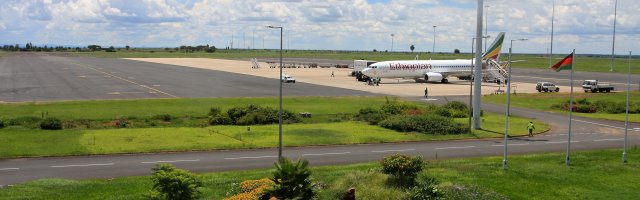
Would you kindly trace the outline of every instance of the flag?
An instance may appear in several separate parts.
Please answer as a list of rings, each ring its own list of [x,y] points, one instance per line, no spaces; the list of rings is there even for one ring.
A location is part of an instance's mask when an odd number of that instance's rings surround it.
[[[549,68],[557,71],[555,72],[558,72],[562,70],[568,70],[572,69],[573,63],[573,57],[574,53],[571,53],[571,54],[567,56],[563,59],[554,65]]]

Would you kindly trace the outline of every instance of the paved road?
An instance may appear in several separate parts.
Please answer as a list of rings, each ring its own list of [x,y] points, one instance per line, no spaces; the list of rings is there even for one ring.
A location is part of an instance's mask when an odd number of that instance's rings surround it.
[[[49,56],[44,54],[22,53],[4,57],[0,57],[0,102],[42,101],[61,100],[116,99],[202,97],[235,97],[258,96],[277,96],[278,80],[260,77],[210,70],[119,59]],[[303,83],[283,84],[283,95],[288,96],[370,96],[375,94],[367,92]]]

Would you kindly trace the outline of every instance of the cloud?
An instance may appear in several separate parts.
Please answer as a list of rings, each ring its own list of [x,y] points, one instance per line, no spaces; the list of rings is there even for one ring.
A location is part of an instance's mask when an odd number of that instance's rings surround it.
[[[264,29],[266,25],[283,26],[291,47],[303,49],[390,50],[390,33],[394,34],[394,49],[408,50],[409,44],[414,44],[417,51],[430,51],[436,41],[436,51],[450,52],[454,49],[470,51],[470,40],[475,35],[476,23],[476,1],[464,0],[443,1],[433,0],[388,0],[378,1],[356,0],[143,0],[134,1],[122,0],[4,0],[0,7],[0,43],[24,43],[28,42],[67,45],[85,45],[93,43],[110,46],[121,46],[125,43],[132,46],[171,46],[203,44],[212,44],[220,47],[229,46],[233,38],[234,47],[249,46],[247,41],[256,40],[265,40],[265,48],[275,48],[279,43],[279,36],[272,30]],[[566,44],[590,53],[607,53],[610,49],[611,37],[613,26],[613,0],[564,0],[556,2],[554,25],[554,40],[559,44]],[[484,0],[485,4],[490,6],[486,14],[488,35],[494,35],[502,31],[507,32],[507,39],[523,37],[530,38],[527,42],[536,45],[522,45],[518,51],[544,53],[549,45],[552,9],[551,0]],[[633,48],[638,41],[633,36],[640,32],[640,15],[635,14],[640,5],[631,1],[618,1],[617,21],[617,48]],[[434,40],[433,25],[437,26]]]

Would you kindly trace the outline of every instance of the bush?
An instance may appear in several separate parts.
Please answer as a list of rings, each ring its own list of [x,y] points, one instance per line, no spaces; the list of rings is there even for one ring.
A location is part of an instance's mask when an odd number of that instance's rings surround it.
[[[421,156],[417,156],[413,157],[399,154],[394,155],[385,157],[379,162],[382,166],[382,172],[385,174],[391,175],[393,181],[402,187],[406,186],[410,186],[414,184],[416,176],[423,170],[424,163]]]
[[[381,121],[385,119],[383,113],[379,110],[369,107],[361,109],[360,109],[358,114],[356,117],[356,119],[367,122],[371,125],[375,125],[379,123]]]
[[[152,119],[159,120],[166,122],[170,122],[172,120],[172,116],[168,114],[158,114],[160,115],[156,115],[152,116]]]
[[[312,181],[311,176],[311,172],[308,168],[308,160],[299,160],[294,164],[286,158],[282,158],[279,162],[275,164],[276,169],[271,179],[274,183],[274,186],[265,190],[265,194],[269,197],[275,197],[279,199],[312,199],[315,195],[315,191],[313,190],[315,186]]]
[[[225,199],[226,200],[234,200],[255,199],[259,199],[263,196],[264,192],[264,190],[268,188],[273,186],[274,182],[269,179],[265,178],[264,179],[254,180],[249,180],[241,182],[239,186],[240,188],[240,193]]]
[[[447,118],[452,117],[452,115],[451,110],[443,107],[439,107],[434,110],[434,113],[440,116],[447,117]]]
[[[46,118],[40,122],[40,128],[46,130],[58,130],[62,129],[62,121],[56,118]]]
[[[442,198],[444,193],[437,188],[438,182],[437,180],[431,177],[425,176],[427,175],[421,175],[416,181],[415,186],[411,188],[408,192],[408,199],[414,200],[437,199]]]
[[[208,124],[211,125],[227,125],[232,123],[231,119],[225,114],[219,113],[220,114],[213,115],[208,117]]]
[[[388,102],[384,104],[381,107],[382,112],[389,115],[394,115],[401,114],[403,110],[407,108],[405,105],[403,105],[393,102]]]
[[[169,164],[159,164],[152,168],[154,174],[151,178],[153,185],[153,189],[157,191],[161,197],[165,199],[182,200],[195,199],[199,197],[201,193],[198,189],[202,186],[202,182],[196,178],[196,176],[189,172],[185,170],[179,169]]]
[[[33,116],[23,116],[15,118],[14,118],[7,120],[6,125],[11,126],[21,126],[35,128],[39,127],[42,118]]]
[[[410,132],[414,131],[422,133],[435,134],[439,135],[454,134],[460,134],[468,132],[468,127],[466,127],[461,124],[455,122],[450,118],[432,114],[425,114],[427,115],[415,116],[392,116],[380,122],[379,125],[386,128],[398,131],[406,132]]]
[[[209,116],[213,116],[219,114],[223,113],[222,112],[220,108],[218,107],[214,107],[210,108],[208,115]]]
[[[5,126],[4,122],[1,118],[0,120],[0,128],[4,128]]]
[[[442,106],[442,107],[453,110],[464,112],[469,112],[469,109],[466,104],[463,103],[459,101],[451,101]]]
[[[235,107],[228,110],[227,114],[231,121],[231,124],[242,125],[266,124],[279,123],[279,115],[278,110],[268,107],[263,107],[255,105],[250,105],[245,107]],[[296,123],[302,121],[300,117],[292,112],[283,109],[282,117],[283,123]]]

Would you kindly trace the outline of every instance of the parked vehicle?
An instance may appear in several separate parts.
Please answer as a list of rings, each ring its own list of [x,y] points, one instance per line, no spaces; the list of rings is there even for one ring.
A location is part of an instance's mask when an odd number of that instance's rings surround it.
[[[598,80],[585,80],[582,85],[582,87],[585,92],[589,92],[590,91],[595,93],[596,92],[609,92],[613,90],[614,90],[614,88],[610,83],[604,82],[598,82]]]
[[[282,76],[282,80],[280,81],[287,83],[294,83],[296,82],[294,78],[289,75],[283,74]]]
[[[559,92],[559,87],[558,87],[554,84],[550,82],[538,82],[536,86],[536,90],[539,92]]]

